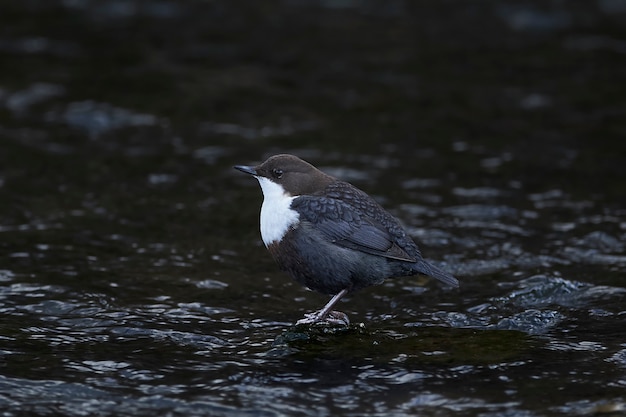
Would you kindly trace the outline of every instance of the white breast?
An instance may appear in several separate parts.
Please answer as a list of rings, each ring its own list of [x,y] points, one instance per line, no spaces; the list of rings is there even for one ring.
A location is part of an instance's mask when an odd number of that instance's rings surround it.
[[[297,196],[290,196],[285,193],[283,187],[263,177],[257,177],[264,196],[264,200],[262,204],[260,218],[260,227],[262,239],[266,247],[276,241],[280,241],[287,232],[291,226],[298,222],[299,214],[290,208],[291,202]]]

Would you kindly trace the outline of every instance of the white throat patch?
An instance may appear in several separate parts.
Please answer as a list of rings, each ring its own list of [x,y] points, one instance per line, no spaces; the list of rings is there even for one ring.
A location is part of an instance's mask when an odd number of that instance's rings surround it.
[[[298,222],[299,214],[290,208],[291,202],[298,196],[290,196],[285,193],[283,187],[263,177],[256,177],[261,187],[264,197],[261,209],[260,218],[260,228],[262,239],[266,247],[276,241],[280,241],[284,236],[292,225]]]

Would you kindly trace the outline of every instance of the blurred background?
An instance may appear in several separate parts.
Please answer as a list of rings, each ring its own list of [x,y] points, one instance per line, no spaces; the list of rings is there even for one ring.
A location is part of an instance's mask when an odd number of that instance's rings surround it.
[[[626,0],[543,1],[261,0],[256,1],[92,0],[0,0],[0,408],[4,415],[216,415],[311,416],[336,415],[531,416],[626,413],[626,252]],[[294,329],[292,323],[326,303],[326,297],[305,291],[278,270],[259,238],[258,221],[262,193],[254,180],[232,169],[233,164],[254,164],[282,152],[292,153],[370,193],[405,225],[427,259],[461,278],[461,290],[448,289],[422,278],[403,278],[360,292],[339,307],[351,317],[354,326],[337,332]]]

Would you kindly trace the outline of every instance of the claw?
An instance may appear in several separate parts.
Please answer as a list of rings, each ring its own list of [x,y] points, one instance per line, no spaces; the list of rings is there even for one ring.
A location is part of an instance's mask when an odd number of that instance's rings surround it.
[[[321,310],[320,311],[311,313],[305,314],[305,318],[301,319],[296,322],[296,325],[313,325],[311,324],[323,325],[325,324],[339,326],[348,326],[350,323],[348,316],[345,313],[337,311],[333,311],[327,312],[324,316],[325,311]]]
[[[329,302],[319,311],[312,313],[305,314],[305,318],[297,321],[295,325],[306,325],[324,323],[334,325],[346,326],[349,325],[349,320],[346,314],[338,311],[331,311],[332,307],[344,296],[350,291],[346,288],[335,294]]]

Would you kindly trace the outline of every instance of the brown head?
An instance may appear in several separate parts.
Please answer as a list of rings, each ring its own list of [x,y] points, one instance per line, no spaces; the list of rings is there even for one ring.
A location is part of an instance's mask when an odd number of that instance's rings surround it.
[[[307,162],[293,155],[287,154],[279,154],[271,157],[261,164],[254,167],[237,165],[234,168],[258,178],[263,178],[281,186],[285,193],[290,196],[310,195],[321,192],[330,183],[337,180],[335,178],[322,172]]]

